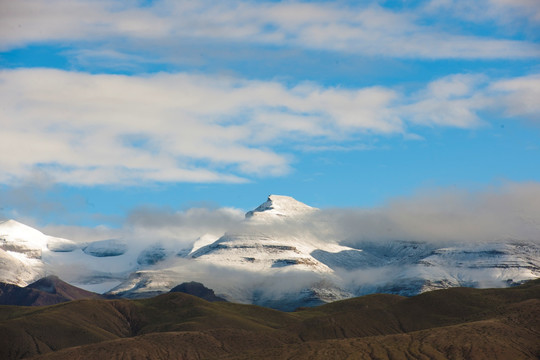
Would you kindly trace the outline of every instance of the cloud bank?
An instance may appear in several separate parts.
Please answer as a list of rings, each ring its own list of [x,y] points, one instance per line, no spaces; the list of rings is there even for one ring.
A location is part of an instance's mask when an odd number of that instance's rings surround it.
[[[534,182],[530,183],[512,183],[479,192],[446,189],[419,193],[411,197],[392,200],[379,209],[360,210],[356,209],[339,209],[325,211],[324,215],[333,226],[334,235],[346,244],[357,246],[365,242],[391,241],[396,240],[429,242],[436,243],[460,243],[522,241],[540,242],[540,184]]]
[[[238,77],[163,73],[135,76],[93,74],[47,69],[21,69],[0,71],[0,120],[2,124],[0,135],[0,151],[5,155],[0,160],[0,183],[7,183],[28,176],[33,172],[45,172],[54,182],[79,185],[126,184],[153,182],[244,182],[254,177],[280,176],[289,173],[293,159],[288,152],[310,144],[314,140],[326,142],[323,146],[336,145],[368,135],[383,136],[396,135],[409,136],[409,126],[474,128],[485,124],[479,112],[501,110],[508,117],[522,117],[536,121],[540,112],[536,95],[540,94],[540,77],[533,75],[509,79],[490,79],[480,74],[452,75],[435,80],[419,92],[410,94],[383,87],[352,88],[328,87],[306,82],[290,86],[276,81],[246,80]]]
[[[510,183],[480,191],[470,191],[455,189],[437,189],[417,193],[408,197],[396,198],[377,208],[339,208],[323,209],[300,219],[294,218],[276,223],[254,222],[244,222],[244,210],[229,208],[192,208],[180,211],[162,208],[137,208],[127,214],[121,228],[109,230],[106,234],[103,228],[96,228],[51,226],[41,229],[48,234],[82,241],[87,235],[93,240],[98,240],[98,234],[119,237],[139,243],[144,246],[161,241],[176,243],[178,248],[188,248],[203,235],[210,234],[218,237],[227,232],[243,232],[293,236],[297,234],[305,234],[341,244],[360,248],[367,243],[385,243],[391,241],[402,241],[425,242],[439,245],[493,242],[540,242],[540,182]]]

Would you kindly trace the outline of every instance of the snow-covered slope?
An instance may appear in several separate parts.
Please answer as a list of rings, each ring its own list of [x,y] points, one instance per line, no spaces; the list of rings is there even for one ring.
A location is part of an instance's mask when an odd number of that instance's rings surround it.
[[[267,201],[255,209],[246,213],[246,220],[245,225],[239,232],[227,233],[214,242],[198,248],[187,255],[190,258],[213,264],[241,268],[247,271],[264,271],[274,268],[282,268],[325,273],[329,273],[333,270],[311,255],[317,250],[329,253],[347,252],[348,251],[356,253],[362,251],[339,245],[328,239],[323,240],[304,231],[296,231],[291,224],[305,216],[317,211],[318,209],[308,206],[288,196],[270,195]]]
[[[19,286],[24,286],[46,275],[45,266],[42,260],[44,252],[53,251],[60,249],[64,250],[73,244],[69,240],[51,237],[44,234],[33,228],[13,220],[10,220],[0,223],[0,281],[15,284]],[[49,242],[53,250],[48,249]]]
[[[378,292],[391,293],[408,296],[414,295],[427,291],[451,287],[463,286],[468,287],[500,287],[509,286],[540,277],[540,244],[532,242],[488,243],[478,244],[474,243],[455,245],[451,247],[438,247],[431,245],[419,243],[394,242],[390,245],[376,247],[372,245],[366,247],[365,251],[380,259],[379,263],[375,262],[370,266],[354,270],[350,273],[358,277],[349,284],[349,288],[356,296]],[[408,255],[400,257],[396,255],[404,252]],[[389,248],[396,252],[388,252]]]
[[[83,253],[96,257],[113,257],[122,255],[126,253],[127,249],[127,242],[115,239],[110,239],[108,240],[96,241],[87,245],[83,249]]]
[[[105,291],[126,278],[129,273],[137,269],[132,259],[125,258],[121,260],[119,256],[127,251],[127,245],[123,242],[116,240],[109,240],[90,243],[77,243],[67,239],[49,236],[31,227],[14,220],[8,220],[0,223],[0,281],[15,284],[19,286],[25,286],[47,275],[57,275],[64,279],[76,284],[92,284],[110,282],[102,291]],[[115,256],[117,261],[109,261],[97,258],[106,256]]]

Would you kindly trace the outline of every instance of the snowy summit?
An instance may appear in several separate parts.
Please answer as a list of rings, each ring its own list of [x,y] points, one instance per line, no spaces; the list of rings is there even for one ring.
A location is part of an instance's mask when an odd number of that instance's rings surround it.
[[[246,218],[269,219],[280,217],[288,217],[305,215],[317,210],[319,209],[307,205],[289,196],[277,195],[269,195],[267,201],[262,204],[255,209],[247,212],[245,216]]]

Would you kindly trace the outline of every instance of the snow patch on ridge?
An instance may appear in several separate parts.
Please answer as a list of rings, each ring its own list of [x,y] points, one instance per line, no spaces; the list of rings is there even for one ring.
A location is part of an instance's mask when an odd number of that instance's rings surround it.
[[[56,252],[71,252],[81,247],[80,246],[80,245],[70,240],[62,238],[53,237],[49,237],[47,244],[47,248],[51,251]]]
[[[83,250],[86,254],[97,257],[107,257],[123,255],[127,250],[127,245],[125,241],[114,239],[105,240],[93,242],[88,245]]]

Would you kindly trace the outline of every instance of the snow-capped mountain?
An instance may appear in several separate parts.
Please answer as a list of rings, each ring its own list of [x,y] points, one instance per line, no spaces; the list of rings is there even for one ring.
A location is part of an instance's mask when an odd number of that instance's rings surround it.
[[[313,304],[351,296],[351,294],[324,279],[334,277],[332,269],[312,255],[318,251],[328,254],[348,253],[348,258],[353,253],[359,253],[358,258],[362,257],[361,250],[339,245],[335,242],[321,239],[308,233],[292,230],[291,226],[318,210],[287,196],[270,195],[267,201],[255,209],[246,213],[246,219],[241,229],[229,232],[218,238],[206,236],[200,238],[191,249],[178,253],[175,260],[170,258],[158,270],[154,269],[141,270],[132,275],[130,279],[110,292],[112,294],[133,297],[145,296],[146,292],[159,293],[173,286],[189,274],[216,289],[231,300],[262,304],[287,301],[296,307],[301,304]],[[264,294],[266,285],[274,286],[268,278],[288,278],[291,283],[307,275],[300,288],[292,287],[288,292],[275,291],[276,299],[270,299]],[[215,282],[220,276],[208,276],[210,272],[228,273],[228,280]]]
[[[110,292],[130,297],[145,296],[145,292],[158,293],[164,291],[181,281],[194,280],[203,282],[230,300],[284,308],[320,303],[373,292],[385,292],[412,295],[425,291],[453,286],[498,287],[520,282],[540,276],[540,245],[536,243],[511,243],[461,244],[449,247],[434,243],[404,241],[368,242],[357,248],[340,245],[338,240],[306,230],[305,224],[320,219],[314,216],[319,210],[308,206],[290,197],[271,195],[267,201],[252,211],[247,212],[244,226],[217,238],[203,237],[196,242],[191,250],[187,250],[166,261],[157,269],[139,270],[131,278]]]
[[[42,260],[45,252],[52,251],[63,251],[67,249],[72,248],[74,244],[70,241],[65,239],[50,237],[28,226],[13,220],[10,220],[0,223],[0,270],[1,276],[0,281],[15,284],[19,286],[25,286],[45,275],[45,265]]]
[[[136,269],[130,256],[121,257],[127,250],[127,246],[124,242],[117,240],[107,240],[88,243],[78,243],[67,239],[49,236],[31,227],[14,220],[9,220],[0,223],[0,281],[21,286],[25,286],[47,275],[57,275],[73,284],[85,284],[87,289],[100,291],[105,291],[126,278],[128,274]],[[115,257],[112,261],[106,257]]]
[[[362,251],[339,245],[334,242],[324,241],[308,233],[289,230],[285,224],[285,231],[279,231],[280,227],[284,226],[283,220],[294,221],[317,210],[287,196],[270,195],[267,201],[252,211],[246,212],[246,223],[240,232],[227,233],[212,243],[197,249],[188,254],[189,258],[215,265],[221,265],[244,269],[246,271],[264,271],[275,268],[293,268],[297,270],[325,273],[331,273],[332,269],[311,254],[316,251],[322,251],[328,253],[337,253],[345,251],[356,252]]]
[[[275,221],[277,219],[281,217],[286,218],[304,216],[319,210],[296,200],[292,197],[279,195],[270,195],[266,201],[255,209],[246,213],[246,218],[251,218],[259,220]]]
[[[50,237],[32,228],[12,220],[0,224],[0,280],[23,286],[45,275],[53,274],[87,290],[103,292],[109,290],[109,294],[134,298],[150,296],[165,292],[183,282],[198,281],[215,290],[217,294],[231,301],[257,304],[289,310],[301,306],[312,305],[375,292],[384,292],[411,295],[430,290],[456,286],[501,287],[540,277],[540,243],[517,241],[478,243],[447,243],[406,241],[356,242],[354,247],[343,245],[342,239],[332,237],[332,232],[325,231],[324,211],[306,205],[288,196],[270,195],[265,203],[246,213],[243,224],[219,236],[204,233],[187,248],[179,243],[163,243],[150,239],[144,244],[127,240],[110,239],[88,243],[78,243],[65,239]]]

